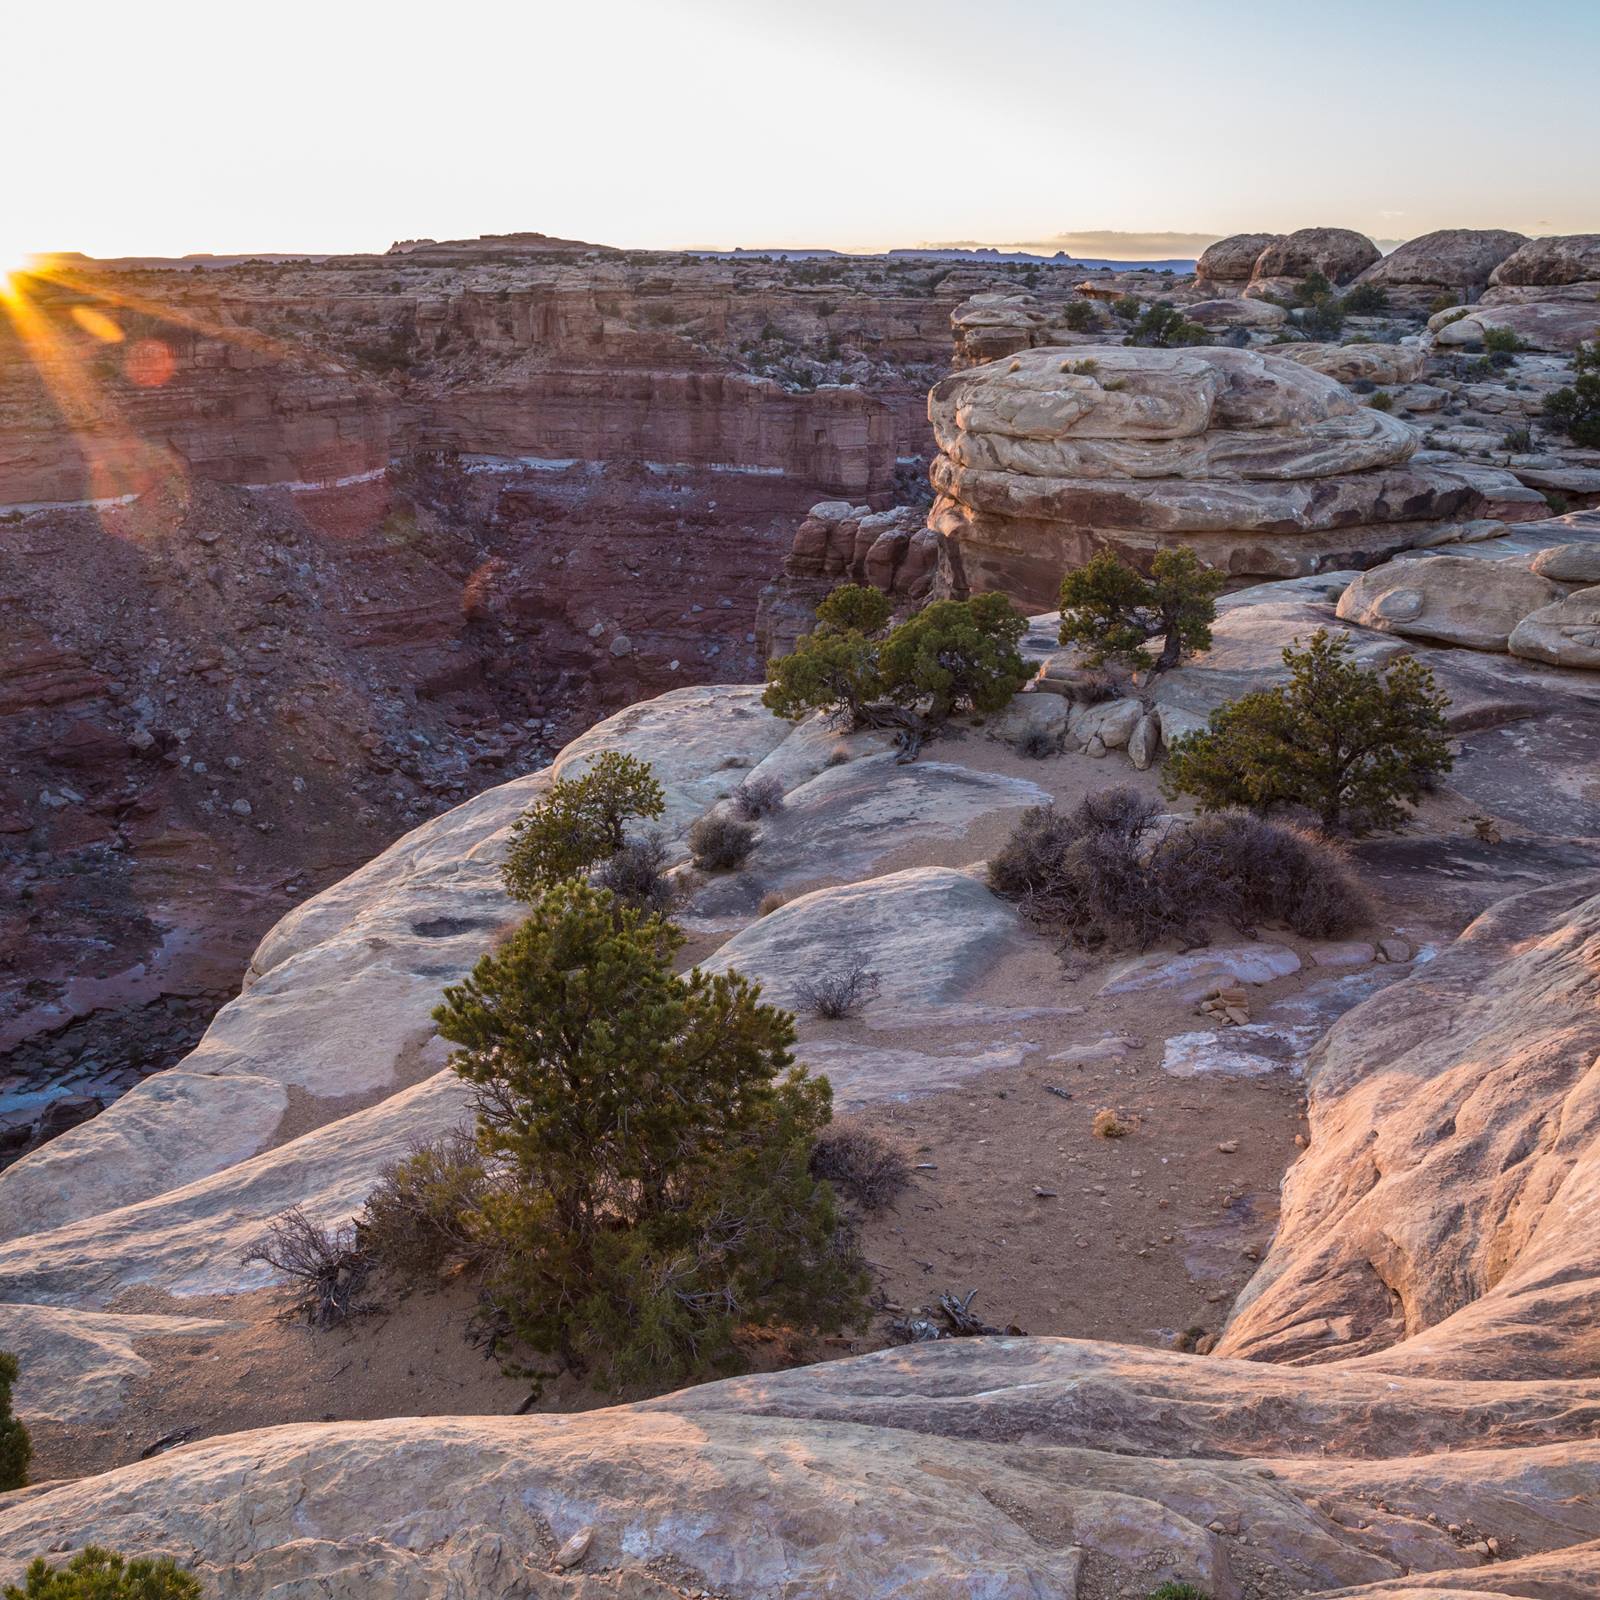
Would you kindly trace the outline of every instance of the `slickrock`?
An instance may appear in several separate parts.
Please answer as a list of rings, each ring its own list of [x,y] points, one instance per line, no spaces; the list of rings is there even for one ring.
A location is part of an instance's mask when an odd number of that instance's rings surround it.
[[[1376,630],[1490,651],[1504,651],[1512,632],[1523,619],[1563,598],[1560,586],[1512,562],[1479,560],[1440,554],[1427,560],[1393,562],[1360,575],[1342,595],[1337,608],[1338,617]]]
[[[1591,669],[1600,668],[1600,587],[1591,586],[1576,591],[1555,602],[1525,615],[1511,631],[1507,647],[1512,655],[1558,666]]]
[[[1545,286],[1600,282],[1600,233],[1548,236],[1527,241],[1495,268],[1490,280],[1494,286]]]
[[[1298,362],[1258,352],[1220,348],[1173,351],[1095,345],[1070,353],[1035,350],[954,375],[932,390],[928,409],[940,450],[931,474],[938,497],[928,522],[943,537],[941,582],[956,594],[999,588],[1029,608],[1052,604],[1061,571],[1107,547],[1143,556],[1181,542],[1230,573],[1284,576],[1371,561],[1417,542],[1430,525],[1482,515],[1497,490],[1528,515],[1535,497],[1502,472],[1412,462],[1419,438],[1405,422],[1361,404],[1342,384]]]

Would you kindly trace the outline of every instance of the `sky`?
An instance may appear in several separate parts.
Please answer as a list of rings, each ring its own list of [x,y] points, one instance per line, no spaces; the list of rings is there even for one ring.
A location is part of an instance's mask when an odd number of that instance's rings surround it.
[[[1111,234],[1173,234],[1189,246],[1105,249],[1100,254],[1185,255],[1222,233],[1338,224],[1394,240],[1448,226],[1513,228],[1531,234],[1600,231],[1599,0],[1323,0],[805,0],[521,0],[272,1],[88,0],[66,13],[33,0],[9,0],[0,39],[7,66],[0,128],[0,255],[71,249],[98,255],[381,250],[400,237],[450,238],[527,229],[635,248],[825,247],[867,249],[958,241],[1054,248]]]

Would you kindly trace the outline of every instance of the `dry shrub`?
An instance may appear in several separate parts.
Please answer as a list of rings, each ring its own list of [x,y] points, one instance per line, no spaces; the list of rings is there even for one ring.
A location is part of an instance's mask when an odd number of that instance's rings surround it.
[[[1204,943],[1209,923],[1227,921],[1246,933],[1265,922],[1279,922],[1305,937],[1324,938],[1346,933],[1370,919],[1370,907],[1338,847],[1308,832],[1242,815],[1206,816],[1185,826],[1162,828],[1158,804],[1127,787],[1095,792],[1064,817],[1049,807],[1030,810],[989,865],[989,884],[997,894],[1015,900],[1030,919],[1063,930],[1077,945],[1146,948],[1157,942]]]
[[[357,1225],[361,1243],[373,1262],[403,1281],[427,1281],[451,1263],[477,1257],[481,1242],[473,1219],[480,1213],[493,1184],[471,1130],[463,1126],[433,1140],[414,1140],[407,1155],[385,1166]]]
[[[742,865],[754,848],[758,834],[753,827],[732,817],[717,813],[712,813],[698,819],[689,829],[687,840],[696,866],[704,870],[729,870]]]
[[[788,903],[790,897],[782,891],[774,890],[765,893],[760,900],[757,913],[758,917],[765,917]]]
[[[880,989],[880,977],[860,960],[851,965],[796,984],[796,994],[800,1007],[825,1020],[843,1020],[853,1015],[876,996]]]
[[[665,843],[659,834],[653,832],[615,852],[597,869],[593,880],[596,885],[614,894],[620,901],[648,912],[666,913],[677,897],[663,870],[667,852]]]
[[[1098,1110],[1093,1117],[1092,1131],[1095,1136],[1106,1139],[1120,1139],[1132,1133],[1134,1126],[1133,1122],[1123,1120],[1114,1109],[1106,1107]]]
[[[241,1264],[265,1263],[294,1281],[303,1293],[299,1305],[314,1326],[328,1327],[345,1322],[358,1308],[354,1298],[370,1274],[371,1260],[362,1247],[355,1226],[348,1224],[329,1229],[312,1221],[298,1205],[275,1218],[241,1255]]]
[[[1273,823],[1240,813],[1199,818],[1165,844],[1162,853],[1167,870],[1181,871],[1201,890],[1215,894],[1215,912],[1246,932],[1265,922],[1280,922],[1305,938],[1340,937],[1372,920],[1372,909],[1366,894],[1352,876],[1348,855],[1339,845],[1308,829]]]
[[[736,814],[742,820],[753,821],[783,808],[784,796],[782,784],[774,775],[748,778],[734,790],[731,801]]]
[[[911,1165],[903,1149],[880,1133],[849,1120],[835,1120],[820,1135],[813,1146],[809,1170],[814,1178],[825,1180],[864,1211],[873,1212],[892,1204],[911,1182]]]

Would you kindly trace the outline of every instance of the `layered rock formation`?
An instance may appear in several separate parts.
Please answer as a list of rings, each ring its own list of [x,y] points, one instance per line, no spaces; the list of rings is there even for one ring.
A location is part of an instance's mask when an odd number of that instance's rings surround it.
[[[1245,233],[1225,237],[1207,248],[1196,261],[1196,274],[1198,285],[1204,291],[1225,296],[1241,294],[1253,275],[1256,262],[1264,250],[1282,241],[1283,235],[1267,233]]]
[[[1265,298],[1291,292],[1303,279],[1317,272],[1337,288],[1352,282],[1381,257],[1377,246],[1364,235],[1348,229],[1329,227],[1299,229],[1268,244],[1255,260],[1244,294]]]
[[[816,604],[834,588],[849,582],[876,587],[902,605],[913,606],[928,597],[937,571],[937,535],[927,526],[924,511],[911,505],[874,513],[844,502],[826,502],[813,506],[797,531],[779,577],[762,589],[756,623],[758,654],[763,661],[789,653],[798,637],[812,630]]]
[[[1539,515],[1538,501],[1506,475],[1412,461],[1420,441],[1404,422],[1359,404],[1342,385],[1300,363],[1253,351],[1212,348],[1175,352],[1104,346],[1070,353],[1035,351],[950,377],[930,395],[930,416],[941,451],[931,471],[937,498],[929,523],[942,535],[947,584],[956,594],[999,588],[1027,606],[1049,604],[1063,571],[1105,547],[1142,559],[1161,547],[1182,542],[1230,574],[1284,575],[1366,564],[1419,541],[1439,524],[1485,515]]]

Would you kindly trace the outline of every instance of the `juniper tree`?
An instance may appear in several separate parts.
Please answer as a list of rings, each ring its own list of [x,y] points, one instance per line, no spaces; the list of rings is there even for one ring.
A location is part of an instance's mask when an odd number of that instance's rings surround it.
[[[665,795],[649,764],[620,752],[606,751],[577,779],[559,778],[551,784],[544,798],[528,809],[514,824],[502,874],[508,893],[521,900],[534,900],[551,884],[564,878],[581,876],[625,845],[625,824],[631,819],[656,818],[664,811]]]
[[[1354,661],[1349,636],[1318,629],[1303,650],[1289,645],[1281,654],[1290,675],[1287,683],[1246,695],[1213,711],[1207,729],[1178,742],[1169,756],[1163,782],[1169,794],[1190,793],[1206,812],[1235,806],[1261,811],[1283,806],[1305,807],[1329,830],[1343,828],[1359,833],[1400,825],[1412,804],[1453,764],[1443,714],[1448,702],[1428,669],[1407,655],[1378,670]]]
[[[496,1263],[487,1288],[516,1338],[534,1350],[594,1371],[603,1384],[680,1378],[727,1361],[739,1325],[782,1324],[834,1332],[860,1321],[865,1280],[860,1261],[839,1231],[832,1194],[807,1171],[812,1142],[832,1114],[829,1084],[793,1066],[794,1019],[759,999],[759,989],[737,974],[673,973],[670,960],[683,938],[670,923],[570,880],[548,890],[512,938],[451,989],[434,1015],[444,1037],[458,1046],[451,1065],[475,1088],[479,1144],[506,1176],[487,1198],[482,1223]]]
[[[1204,566],[1192,548],[1181,546],[1157,552],[1148,579],[1108,550],[1099,551],[1087,564],[1065,574],[1060,588],[1060,643],[1081,645],[1091,665],[1114,659],[1131,667],[1160,671],[1175,667],[1184,656],[1210,649],[1217,598],[1225,581],[1224,573]],[[1160,637],[1163,646],[1153,661],[1144,649],[1146,642]]]

